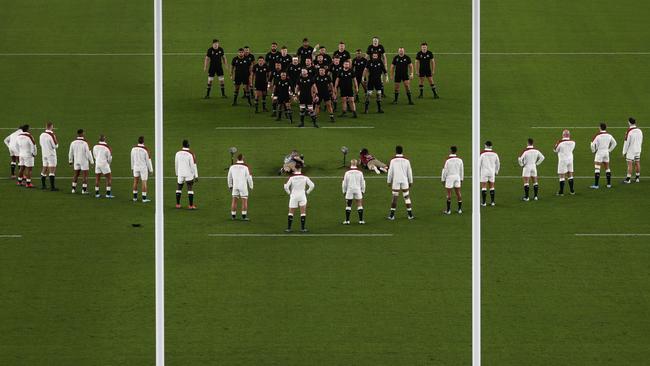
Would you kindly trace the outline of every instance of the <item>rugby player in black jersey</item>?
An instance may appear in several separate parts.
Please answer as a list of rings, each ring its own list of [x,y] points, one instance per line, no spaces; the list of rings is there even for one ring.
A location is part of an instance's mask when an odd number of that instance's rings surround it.
[[[252,68],[255,62],[255,57],[254,55],[250,53],[250,49],[248,45],[243,47],[244,51],[244,57],[246,60],[249,70],[249,81],[250,79],[250,75],[252,72]],[[249,84],[249,86],[248,90],[245,89],[244,93],[244,97],[250,100],[252,97],[252,84]],[[251,95],[248,95],[250,91]]]
[[[410,88],[410,81],[413,77],[413,65],[409,56],[405,54],[405,49],[401,46],[398,50],[398,54],[394,56],[390,69],[391,75],[394,81],[395,91],[393,104],[397,104],[400,87],[400,82],[404,84],[405,89],[408,99],[410,105],[414,104],[412,98]]]
[[[331,77],[328,74],[327,70],[325,68],[321,68],[318,70],[318,74],[315,79],[315,84],[317,88],[318,98],[318,102],[319,108],[316,109],[317,117],[320,112],[320,104],[324,103],[326,108],[329,113],[330,121],[334,123],[334,112],[332,106],[332,99],[334,95],[334,89]]]
[[[381,105],[383,84],[382,81],[382,76],[386,75],[387,71],[383,63],[379,58],[379,54],[375,53],[371,57],[371,60],[366,64],[365,74],[368,81],[365,103],[364,113],[367,113],[369,107],[371,94],[375,91],[377,95],[376,100],[378,109],[378,113],[384,113]]]
[[[291,84],[292,88],[292,90],[295,90],[295,86],[297,81],[300,76],[301,71],[302,67],[299,62],[299,58],[297,57],[293,57],[292,62],[285,71],[287,72],[287,76]]]
[[[314,48],[309,45],[309,41],[306,37],[305,39],[304,37],[302,46],[296,51],[296,56],[299,57],[301,67],[305,65],[305,60],[307,59],[311,59],[313,55],[313,52]]]
[[[274,69],[270,72],[269,79],[268,89],[272,92],[277,84],[281,78],[282,70],[282,63],[276,63]],[[272,98],[272,117],[276,117],[278,108],[277,107],[277,100]]]
[[[335,83],[335,89],[340,88],[340,92],[342,101],[342,112],[341,117],[345,116],[348,108],[348,102],[353,114],[353,118],[357,118],[356,108],[354,98],[355,92],[358,92],[358,85],[353,71],[350,66],[350,61],[346,61],[343,65],[343,69],[341,70]]]
[[[330,77],[331,75],[333,85],[336,85],[336,82],[342,69],[342,65],[340,62],[340,58],[338,57],[334,57],[333,60],[332,64],[330,66]],[[335,86],[334,92],[332,96],[333,110],[336,111],[337,109],[337,104],[338,88]]]
[[[276,120],[280,121],[282,117],[282,111],[284,110],[287,118],[289,119],[290,123],[293,123],[292,116],[291,104],[291,100],[293,96],[293,92],[288,78],[287,77],[287,73],[283,71],[281,75],[280,79],[274,86],[272,97],[278,104],[279,108]]]
[[[278,49],[278,45],[276,42],[272,42],[270,51],[266,53],[265,58],[265,63],[270,67],[274,67],[274,66],[276,62],[280,62],[281,54],[279,50]]]
[[[214,77],[216,75],[219,81],[221,89],[222,98],[226,98],[224,82],[224,70],[223,65],[227,65],[227,59],[224,51],[220,44],[218,39],[214,39],[211,47],[207,51],[204,61],[204,72],[208,73],[207,89],[206,92],[205,99],[209,99]]]
[[[346,47],[344,42],[342,41],[338,43],[338,48],[333,54],[333,56],[338,56],[341,60],[343,62],[347,61],[351,59],[351,55],[350,54],[345,48]]]
[[[364,73],[365,69],[368,59],[362,53],[361,48],[356,50],[355,58],[351,60],[353,71],[354,69],[356,79],[358,84],[362,86],[364,90],[364,93],[367,92],[367,82],[364,77]],[[358,92],[354,99],[358,102],[359,100]]]
[[[304,127],[305,114],[309,114],[314,127],[318,128],[318,126],[314,109],[314,104],[318,99],[318,95],[317,88],[312,77],[311,77],[306,69],[302,69],[301,73],[296,86],[296,93],[298,96],[300,112],[300,123],[298,127]]]
[[[280,57],[279,62],[281,63],[283,72],[284,71],[288,71],[287,70],[289,66],[292,62],[292,56],[288,54],[288,50],[286,46],[282,46],[281,50],[280,51]]]
[[[246,96],[247,94],[248,103],[252,106],[250,95],[248,92],[249,85],[249,81],[250,70],[249,65],[247,60],[244,56],[244,51],[242,47],[238,51],[238,55],[232,59],[231,66],[231,74],[230,76],[234,83],[235,89],[233,102],[233,106],[237,105],[237,101],[239,93],[240,86],[243,85]]]
[[[428,82],[433,93],[434,99],[438,99],[439,97],[437,93],[436,86],[433,80],[433,75],[435,72],[435,61],[434,56],[432,52],[428,50],[428,46],[426,42],[421,43],[421,50],[417,53],[416,58],[415,65],[418,70],[419,82],[419,94],[418,98],[423,98],[424,79],[427,78]]]
[[[262,107],[264,112],[267,112],[266,105],[266,97],[268,85],[268,79],[270,70],[268,66],[265,61],[264,57],[260,56],[257,63],[253,67],[251,75],[251,80],[250,84],[254,86],[255,96],[255,113],[259,113],[259,104],[260,98],[262,101]]]

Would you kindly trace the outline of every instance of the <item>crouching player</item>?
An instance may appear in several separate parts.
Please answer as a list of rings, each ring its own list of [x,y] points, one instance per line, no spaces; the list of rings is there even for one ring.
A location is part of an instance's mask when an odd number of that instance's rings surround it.
[[[345,221],[342,223],[349,226],[350,222],[350,217],[352,208],[353,200],[355,200],[357,204],[357,210],[359,218],[359,224],[365,224],[363,217],[363,196],[366,186],[363,174],[357,167],[357,160],[352,159],[350,163],[350,169],[345,173],[342,184],[342,189],[346,202]]]
[[[239,154],[237,157],[237,161],[229,168],[227,179],[228,186],[232,193],[231,210],[231,216],[234,221],[236,219],[238,200],[241,200],[242,204],[241,213],[242,220],[247,221],[249,220],[247,216],[248,204],[248,189],[253,189],[253,179],[249,167],[245,164],[243,155]]]
[[[614,150],[617,145],[617,143],[613,136],[607,132],[607,127],[605,123],[601,123],[599,133],[595,135],[590,145],[592,153],[595,153],[594,164],[594,178],[595,176],[594,184],[590,188],[595,189],[599,189],[599,181],[601,173],[601,167],[605,168],[607,183],[607,188],[611,188],[611,172],[609,164],[610,158],[610,153]]]
[[[392,198],[390,212],[387,218],[390,220],[395,220],[395,214],[399,193],[402,192],[407,210],[408,219],[410,220],[415,218],[412,212],[412,206],[409,189],[413,184],[413,177],[410,162],[403,154],[403,147],[398,145],[395,150],[396,154],[389,164],[387,180],[388,185],[392,190]]]
[[[523,168],[522,175],[524,187],[524,194],[523,201],[529,201],[530,182],[533,181],[534,196],[534,200],[538,200],[539,189],[537,171],[537,166],[541,164],[545,158],[541,152],[535,148],[533,144],[534,142],[532,138],[529,138],[527,147],[523,151],[518,159],[519,165]]]
[[[493,146],[491,141],[486,141],[484,148],[480,155],[479,162],[481,190],[481,206],[487,206],[487,190],[489,187],[491,201],[490,205],[495,207],[495,178],[499,171],[500,167],[500,162],[498,154],[493,151]]]
[[[73,166],[72,188],[71,193],[76,193],[77,181],[80,174],[82,177],[82,195],[88,194],[87,187],[89,169],[90,165],[94,164],[94,159],[87,142],[85,139],[85,134],[83,129],[79,129],[77,132],[77,138],[70,144],[69,155],[69,164]]]
[[[569,130],[563,130],[562,135],[562,139],[555,144],[554,151],[558,156],[558,165],[559,187],[558,196],[563,196],[566,181],[568,180],[570,192],[571,196],[575,194],[574,188],[573,163],[573,152],[575,148],[575,142],[570,139],[570,134]]]
[[[29,124],[22,127],[22,133],[17,136],[14,141],[14,151],[18,152],[19,162],[19,168],[17,185],[23,185],[28,188],[32,188],[34,187],[31,180],[32,176],[32,172],[34,165],[34,159],[37,154],[37,149],[35,141],[30,132]]]
[[[630,117],[628,120],[629,127],[625,135],[623,150],[623,154],[627,162],[627,174],[623,183],[627,184],[631,183],[631,176],[634,169],[635,172],[635,182],[640,183],[640,159],[643,136],[642,131],[636,125],[636,120]]]
[[[131,151],[131,169],[133,173],[134,180],[133,185],[133,202],[137,202],[138,192],[138,183],[141,182],[142,190],[142,202],[145,203],[150,202],[147,196],[148,191],[147,182],[149,173],[153,173],[153,168],[148,148],[144,144],[144,137],[140,136],[138,139],[138,144],[133,147]]]
[[[296,208],[300,208],[301,224],[301,232],[307,232],[306,225],[307,195],[311,193],[315,187],[315,184],[306,176],[301,173],[302,164],[296,164],[295,171],[285,184],[284,187],[285,192],[290,195],[288,219],[288,224],[286,232],[291,232],[294,214]]]
[[[462,214],[462,204],[461,187],[464,176],[464,172],[463,161],[457,155],[457,146],[450,146],[450,153],[445,162],[441,175],[441,179],[446,189],[446,209],[443,213],[447,215],[451,215],[451,204],[452,188],[455,193],[457,199],[458,209],[458,214]]]
[[[195,155],[190,149],[190,145],[188,140],[183,140],[182,145],[182,149],[175,154],[175,173],[177,177],[176,204],[177,209],[181,208],[180,202],[182,193],[183,185],[187,183],[187,191],[189,202],[188,209],[195,210],[193,184],[198,181],[198,172]]]
[[[96,175],[95,180],[95,197],[100,199],[100,181],[102,176],[104,176],[106,180],[106,198],[113,198],[111,187],[112,181],[112,177],[110,165],[112,161],[112,151],[109,145],[107,144],[105,135],[100,135],[98,143],[93,148],[93,154],[95,161],[95,171]]]

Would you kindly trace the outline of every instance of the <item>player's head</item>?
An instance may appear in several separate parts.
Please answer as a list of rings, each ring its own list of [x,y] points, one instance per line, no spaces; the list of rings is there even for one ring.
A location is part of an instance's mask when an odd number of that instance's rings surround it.
[[[320,69],[319,67],[319,74],[320,76],[324,76],[326,75],[326,71],[327,71],[325,67],[321,67]]]
[[[362,148],[360,152],[361,155],[365,155],[369,153],[369,152],[367,148]]]
[[[243,48],[239,48],[238,51],[238,55],[239,57],[243,57],[244,55],[244,50]]]
[[[215,49],[217,49],[218,48],[220,43],[218,39],[213,39],[212,43],[212,47]]]
[[[527,142],[529,146],[533,146],[534,142],[535,141],[531,138],[529,138],[528,137]]]
[[[51,130],[55,127],[54,126],[53,122],[49,121],[46,124],[46,129]]]
[[[333,58],[333,64],[338,65],[340,64],[340,57],[337,56]]]
[[[318,54],[316,58],[316,59],[319,63],[324,61],[324,55],[322,54]]]
[[[275,69],[279,71],[280,69],[281,71],[282,65],[281,63],[275,63]]]
[[[298,65],[299,62],[299,58],[297,57],[293,57],[292,60],[292,64],[294,65]]]
[[[190,144],[188,140],[186,139],[182,141],[182,147],[185,148],[189,148],[190,146]]]
[[[484,145],[486,149],[492,149],[493,146],[491,140],[490,142],[489,140],[485,142]]]
[[[426,52],[428,48],[428,44],[426,42],[422,42],[421,45],[421,50],[422,52]]]
[[[271,47],[271,49],[273,52],[277,51],[278,46],[277,42],[272,42]]]
[[[77,132],[77,136],[79,137],[83,137],[84,135],[84,130],[82,129],[78,129]],[[28,129],[28,125],[26,125],[27,127]]]
[[[396,154],[402,154],[403,152],[403,147],[401,145],[397,145],[395,149]]]
[[[244,161],[244,157],[242,153],[239,153],[237,156],[237,161],[243,162]]]
[[[320,49],[319,50],[320,54],[324,55],[325,53],[326,55],[327,50],[326,52],[326,47],[322,46],[318,48]]]
[[[636,125],[636,121],[635,118],[631,117],[628,118],[628,123],[630,126],[634,126]]]
[[[305,48],[309,46],[309,42],[308,38],[303,38],[302,43]]]
[[[305,61],[306,66],[311,66],[312,64],[312,59],[310,58],[306,58]]]
[[[244,53],[244,54],[248,55],[250,52],[250,48],[249,46],[245,46],[243,47]]]
[[[603,122],[602,124],[601,122],[599,126],[601,131],[605,131],[607,128],[607,127],[606,123]]]
[[[263,65],[265,62],[265,61],[264,57],[260,56],[259,58],[258,56],[258,63],[259,65]]]
[[[31,127],[27,124],[26,124],[22,126],[21,127],[22,131],[24,132],[28,132],[30,128]]]
[[[456,154],[457,152],[457,146],[450,146],[450,153],[452,154]]]
[[[379,38],[377,37],[373,37],[372,40],[372,45],[376,47],[377,46],[379,45]]]
[[[374,60],[378,60],[379,58],[379,54],[377,53],[372,53],[371,59],[372,58]]]
[[[350,163],[350,167],[352,168],[356,168],[357,167],[358,161],[355,159],[351,159]]]
[[[338,49],[341,53],[342,52],[345,50],[345,43],[342,41],[340,41],[338,45]]]
[[[401,56],[403,56],[405,52],[405,49],[403,47],[399,47],[401,48],[398,48],[398,54]]]
[[[562,133],[562,137],[565,138],[570,138],[570,131],[568,129],[564,129]]]
[[[303,77],[307,77],[308,75],[308,70],[303,68],[302,70],[301,68],[301,76]]]
[[[99,137],[99,141],[101,142],[105,142],[106,140],[106,136],[104,134],[100,134]]]
[[[280,76],[282,80],[286,80],[287,76],[287,73],[286,72],[282,72],[280,75]]]
[[[350,62],[346,60],[343,65],[343,68],[347,70],[348,69],[350,68]]]
[[[139,136],[138,139],[138,143],[140,144],[144,144],[144,136]]]
[[[362,50],[360,49],[356,49],[355,54],[357,58],[359,58],[363,57]]]
[[[288,51],[287,52],[287,48],[286,46],[282,46],[281,48],[281,52],[282,56],[286,56]]]

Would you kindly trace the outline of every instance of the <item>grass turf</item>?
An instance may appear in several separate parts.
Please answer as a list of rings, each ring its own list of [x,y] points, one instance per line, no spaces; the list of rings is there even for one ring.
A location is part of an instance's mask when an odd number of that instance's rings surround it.
[[[646,127],[650,118],[647,101],[650,96],[648,55],[486,55],[482,57],[482,137],[493,141],[503,163],[501,175],[514,176],[521,175],[515,159],[530,136],[548,159],[539,167],[539,174],[550,178],[541,180],[541,201],[521,203],[522,187],[519,179],[497,179],[497,207],[483,210],[483,354],[485,364],[506,365],[644,365],[650,354],[646,346],[650,329],[648,318],[649,298],[648,237],[581,237],[579,233],[650,233],[647,215],[649,205],[647,180],[626,187],[620,183],[625,171],[621,150],[628,116],[636,117],[641,127]],[[579,2],[485,1],[482,5],[483,52],[646,52],[647,29],[640,26],[641,15],[649,11],[648,5],[637,1],[614,3],[602,1]],[[593,182],[593,156],[589,150],[589,143],[601,120],[608,122],[619,145],[612,155],[613,188],[593,191],[587,187]],[[576,196],[555,197],[558,184],[555,177],[557,158],[551,149],[564,127],[590,127],[570,130],[576,143],[575,164],[576,175],[584,177],[576,180]],[[558,126],[553,129],[535,129],[546,126]],[[641,161],[649,158],[646,148]]]
[[[173,209],[173,181],[166,184],[167,355],[171,363],[206,363],[214,360],[231,365],[355,364],[359,365],[468,364],[470,356],[470,215],[442,217],[443,189],[436,179],[416,179],[412,192],[416,220],[408,222],[401,202],[397,222],[385,221],[391,194],[383,179],[367,173],[366,226],[342,227],[344,201],[340,192],[340,179],[314,179],[317,187],[309,199],[308,226],[312,234],[383,233],[395,236],[370,238],[292,237],[229,238],[208,236],[221,233],[281,234],[286,224],[287,197],[282,190],[283,179],[259,177],[275,175],[286,152],[295,147],[305,154],[308,166],[305,173],[313,177],[342,177],[340,146],[349,146],[354,157],[362,146],[368,147],[379,159],[388,160],[396,144],[403,144],[417,176],[439,176],[449,144],[458,144],[463,154],[469,155],[471,74],[469,55],[438,55],[438,81],[442,99],[434,101],[427,87],[426,98],[408,107],[403,90],[397,107],[386,103],[384,115],[371,114],[337,120],[334,126],[367,126],[375,129],[217,130],[224,126],[288,126],[287,122],[274,122],[267,113],[256,115],[246,106],[230,107],[231,99],[220,99],[218,87],[213,88],[212,99],[203,101],[206,76],[201,69],[205,50],[214,36],[220,39],[227,53],[248,44],[255,55],[265,53],[273,40],[295,51],[304,36],[333,50],[340,39],[347,41],[348,49],[365,48],[376,33],[390,53],[403,44],[412,58],[422,40],[428,40],[433,52],[469,52],[470,16],[469,3],[410,1],[402,5],[410,21],[375,23],[362,20],[366,11],[387,15],[395,10],[394,2],[328,2],[327,8],[345,10],[337,15],[334,29],[331,16],[306,16],[297,2],[282,2],[277,5],[251,1],[232,4],[168,4],[165,9],[165,52],[198,54],[165,57],[165,143],[166,170],[173,171],[173,156],[183,138],[188,138],[197,156],[201,179],[195,188],[197,212]],[[247,158],[257,179],[251,195],[249,223],[229,221],[229,195],[224,177],[229,161],[228,147],[236,146]],[[227,95],[232,97],[232,86],[227,84]],[[387,84],[388,98],[392,98],[391,85]],[[249,9],[245,18],[241,16],[242,9]],[[324,117],[320,125],[330,126]],[[470,203],[465,189],[468,214]]]

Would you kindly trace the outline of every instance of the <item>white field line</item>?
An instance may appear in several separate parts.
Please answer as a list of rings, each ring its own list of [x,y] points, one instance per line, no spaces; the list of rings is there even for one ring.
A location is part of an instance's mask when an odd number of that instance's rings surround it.
[[[0,130],[16,130],[19,128],[15,127],[0,127]],[[45,128],[39,127],[30,127],[31,130],[45,130]],[[56,129],[58,128],[53,128]]]
[[[342,179],[343,175],[338,176],[308,176],[312,179],[317,180],[338,179]],[[277,179],[286,180],[287,176],[284,175],[280,176],[254,176],[253,179]],[[227,179],[227,176],[200,176],[199,180]],[[414,176],[414,179],[422,179],[426,180],[433,179],[441,179],[441,176]],[[386,179],[386,175],[370,175],[370,172],[369,175],[365,176],[365,179]],[[502,179],[520,179],[522,176],[497,176],[497,180]],[[112,179],[117,180],[130,180],[134,177],[121,177],[113,176]],[[558,179],[558,176],[539,176],[538,179]],[[593,176],[574,176],[575,179],[593,179]],[[57,176],[57,179],[71,179],[71,176]],[[612,176],[613,179],[621,179],[626,178],[623,176]],[[8,177],[0,177],[0,180],[14,180]],[[177,177],[167,176],[163,179],[177,179]],[[471,180],[472,178],[468,176],[464,180]]]
[[[22,238],[22,235],[14,234],[0,234],[0,238]]]
[[[274,234],[252,233],[217,233],[213,234],[208,234],[209,237],[294,237],[298,238],[305,237],[391,237],[395,234],[381,233],[357,234],[349,233],[351,234],[337,233],[328,233],[318,234],[300,233],[292,234],[288,233],[284,234]]]
[[[607,56],[650,55],[650,52],[643,51],[639,52],[631,51],[623,51],[619,52],[484,52],[480,54],[483,56]],[[140,57],[144,56],[148,57],[152,57],[153,53],[144,52],[104,53],[86,53],[82,52],[76,53],[60,53],[55,52],[49,53],[21,53],[0,53],[0,57],[50,57],[103,57]],[[204,56],[206,52],[169,52],[163,54],[166,56]],[[434,52],[434,55],[471,55],[471,52]],[[229,52],[225,55],[235,55],[238,53]],[[387,55],[393,55],[396,53],[388,52]],[[266,54],[267,50],[262,53]]]
[[[598,126],[547,126],[533,126],[529,128],[536,129],[592,129],[596,132],[598,130]],[[628,129],[628,127],[612,127],[608,126],[607,129]],[[638,127],[644,129],[650,128],[650,127]]]
[[[284,129],[301,130],[296,126],[261,126],[257,127],[251,126],[245,126],[241,127],[216,127],[215,130],[275,130]],[[325,126],[318,129],[373,129],[376,127],[372,126]],[[305,127],[307,128],[302,128],[302,130],[308,130],[312,127]]]
[[[574,236],[581,237],[635,237],[641,237],[650,236],[650,233],[575,233]]]

